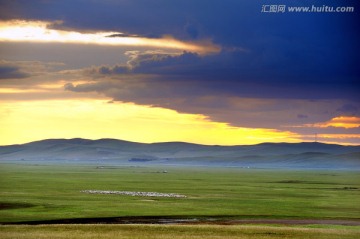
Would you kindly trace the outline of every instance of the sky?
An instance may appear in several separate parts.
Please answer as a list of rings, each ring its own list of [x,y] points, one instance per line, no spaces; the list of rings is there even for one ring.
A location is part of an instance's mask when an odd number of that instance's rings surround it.
[[[0,145],[17,144],[51,138],[86,138],[90,139],[111,138],[147,143],[177,141],[214,145],[246,145],[267,142],[318,142],[360,146],[360,51],[359,4],[357,0],[182,0],[16,0],[0,0]],[[289,7],[352,7],[354,12],[290,12]]]

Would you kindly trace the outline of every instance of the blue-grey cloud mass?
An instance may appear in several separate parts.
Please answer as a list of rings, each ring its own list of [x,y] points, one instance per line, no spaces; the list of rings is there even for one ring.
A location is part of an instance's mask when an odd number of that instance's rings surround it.
[[[12,66],[1,66],[0,64],[0,80],[3,79],[18,79],[25,78],[29,77],[29,74],[22,72],[18,67]]]
[[[356,65],[360,62],[359,37],[359,29],[356,25],[357,13],[332,14],[328,13],[262,13],[261,8],[264,3],[259,1],[167,1],[163,0],[147,1],[19,1],[1,1],[1,15],[3,19],[25,19],[57,21],[64,21],[53,27],[86,31],[97,30],[110,30],[156,38],[167,34],[182,40],[209,38],[224,49],[220,54],[204,57],[188,54],[152,62],[143,60],[137,72],[144,73],[170,74],[173,79],[181,76],[190,80],[201,80],[215,86],[219,91],[229,91],[233,94],[269,97],[324,98],[347,98],[359,100],[359,69]],[[270,4],[278,3],[297,6],[311,3],[317,5],[330,4],[329,1],[274,1]],[[357,1],[331,1],[331,5],[341,5],[358,6]],[[264,91],[260,95],[257,89],[263,87]],[[213,81],[222,82],[221,87]]]

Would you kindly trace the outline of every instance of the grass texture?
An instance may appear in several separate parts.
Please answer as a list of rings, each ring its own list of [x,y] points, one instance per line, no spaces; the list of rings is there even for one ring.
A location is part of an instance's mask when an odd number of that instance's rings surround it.
[[[141,167],[109,167],[99,168],[95,166],[65,165],[32,165],[0,164],[0,223],[79,218],[121,217],[132,216],[166,216],[196,218],[200,217],[217,217],[242,219],[246,218],[273,219],[360,219],[360,206],[358,202],[360,197],[360,176],[358,172],[340,171],[281,171],[254,169],[224,168],[220,169],[212,168]],[[186,195],[186,198],[137,197],[122,195],[86,194],[81,190],[104,190],[172,193]]]

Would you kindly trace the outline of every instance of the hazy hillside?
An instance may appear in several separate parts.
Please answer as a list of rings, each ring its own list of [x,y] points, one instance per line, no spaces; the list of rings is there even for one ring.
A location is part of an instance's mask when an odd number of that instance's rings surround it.
[[[75,138],[76,139],[52,139],[33,142],[21,145],[0,146],[0,162],[7,162],[52,163],[81,163],[101,165],[142,165],[147,164],[182,165],[215,166],[227,166],[269,168],[326,168],[349,169],[360,169],[360,146],[344,146],[331,144],[313,143],[266,143],[248,146],[210,146],[178,142],[146,144],[110,139],[91,140]]]

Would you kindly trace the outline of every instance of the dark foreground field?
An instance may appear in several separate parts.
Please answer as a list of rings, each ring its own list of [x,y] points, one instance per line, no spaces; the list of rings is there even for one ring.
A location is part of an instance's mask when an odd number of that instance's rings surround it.
[[[60,239],[67,239],[72,238],[76,239],[91,238],[100,238],[111,239],[115,238],[130,239],[197,239],[201,238],[214,239],[227,239],[231,238],[244,239],[286,238],[297,239],[313,238],[320,239],[355,239],[360,237],[360,227],[320,227],[306,226],[300,227],[268,226],[264,225],[260,226],[238,225],[227,226],[211,225],[97,225],[76,225],[50,225],[28,226],[0,226],[0,237],[4,239],[22,238],[31,239],[41,239],[45,238]]]
[[[145,223],[136,219],[147,219],[146,223],[154,223],[153,219],[165,223],[179,223],[175,225],[44,225],[40,226],[12,225],[4,225],[0,227],[0,238],[97,238],[99,234],[104,238],[225,238],[359,238],[360,204],[360,176],[358,172],[344,171],[305,171],[285,170],[279,171],[271,170],[228,168],[217,169],[213,168],[139,167],[111,167],[51,165],[29,165],[1,164],[0,205],[0,223],[6,224],[83,223]],[[84,190],[102,190],[185,194],[186,198],[152,197],[106,194],[91,194],[80,192]],[[283,226],[244,225],[256,221],[262,224],[278,224]]]

